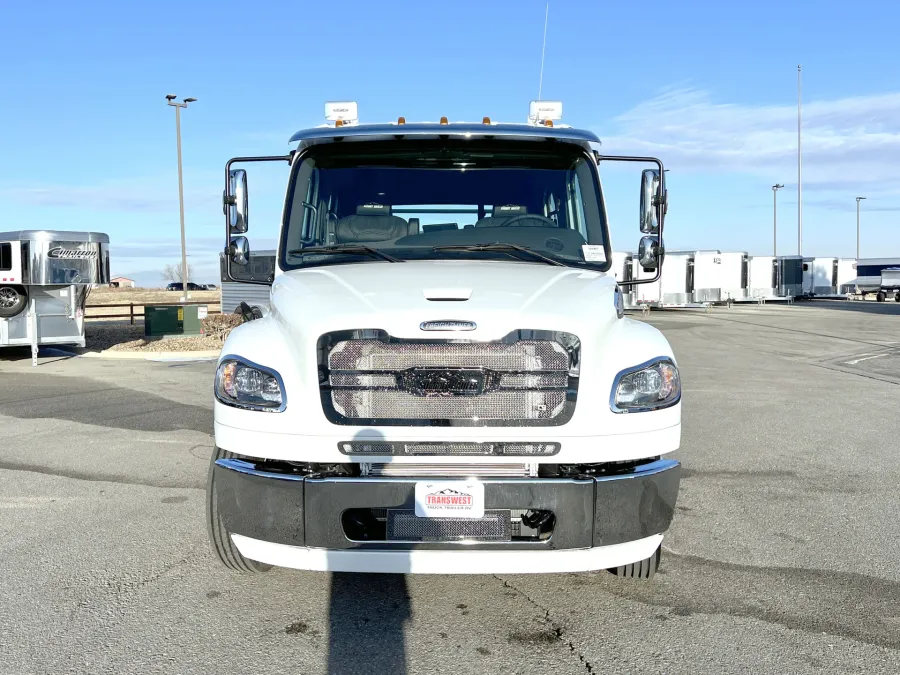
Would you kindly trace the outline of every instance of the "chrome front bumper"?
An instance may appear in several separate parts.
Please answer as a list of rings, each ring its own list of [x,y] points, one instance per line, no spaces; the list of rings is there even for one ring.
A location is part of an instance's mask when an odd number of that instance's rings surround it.
[[[637,466],[632,472],[601,477],[484,479],[486,509],[545,509],[553,512],[557,518],[551,537],[540,541],[515,542],[424,542],[354,541],[345,536],[341,520],[344,511],[351,508],[413,509],[416,479],[359,477],[311,478],[258,470],[252,462],[239,459],[219,459],[214,469],[214,484],[220,513],[227,531],[235,535],[280,545],[344,551],[472,550],[563,550],[610,546],[643,539],[666,532],[672,520],[681,474],[680,462],[661,459]]]

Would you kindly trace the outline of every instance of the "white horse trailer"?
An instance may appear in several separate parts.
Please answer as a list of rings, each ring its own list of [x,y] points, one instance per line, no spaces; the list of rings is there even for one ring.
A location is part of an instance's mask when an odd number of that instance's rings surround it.
[[[85,347],[84,314],[86,299],[92,285],[105,285],[109,283],[109,237],[101,233],[33,230],[0,233],[0,347],[31,345],[33,362],[36,366],[38,346],[67,344]]]

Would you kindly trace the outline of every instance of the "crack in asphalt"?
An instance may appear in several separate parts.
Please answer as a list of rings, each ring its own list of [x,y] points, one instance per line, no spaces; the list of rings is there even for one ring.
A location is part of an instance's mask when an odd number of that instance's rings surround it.
[[[587,673],[591,674],[595,671],[593,665],[588,661],[583,652],[578,649],[572,640],[564,637],[564,627],[552,618],[550,610],[542,605],[531,597],[526,593],[506,580],[496,575],[491,575],[496,579],[502,583],[504,587],[511,590],[520,595],[537,609],[544,612],[543,620],[552,630],[556,640],[562,641],[568,648],[571,654],[577,657]]]
[[[61,477],[76,480],[95,482],[104,482],[127,485],[138,485],[157,488],[170,489],[192,489],[201,490],[205,489],[205,481],[200,481],[193,483],[180,482],[175,480],[138,480],[129,476],[94,474],[68,469],[56,469],[37,465],[15,462],[4,461],[0,460],[0,470],[26,472]]]

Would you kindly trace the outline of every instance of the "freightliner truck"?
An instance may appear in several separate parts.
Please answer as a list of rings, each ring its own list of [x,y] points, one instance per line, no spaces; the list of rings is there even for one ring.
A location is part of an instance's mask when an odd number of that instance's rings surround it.
[[[670,456],[681,444],[681,383],[673,349],[657,329],[624,316],[622,292],[611,269],[612,250],[599,168],[610,162],[644,162],[640,183],[640,262],[656,281],[663,262],[662,232],[667,200],[663,165],[656,158],[604,156],[596,135],[561,124],[561,102],[532,102],[526,124],[452,122],[359,124],[356,103],[326,103],[326,125],[296,133],[294,149],[286,156],[233,158],[226,164],[226,275],[229,280],[271,285],[270,306],[231,332],[218,359],[214,388],[215,442],[208,479],[207,518],[213,549],[224,566],[259,573],[273,566],[322,571],[405,573],[522,573],[608,570],[622,577],[650,578],[659,566],[662,538],[672,519],[682,468]],[[273,278],[242,276],[249,255],[247,172],[235,166],[265,160],[290,166]]]

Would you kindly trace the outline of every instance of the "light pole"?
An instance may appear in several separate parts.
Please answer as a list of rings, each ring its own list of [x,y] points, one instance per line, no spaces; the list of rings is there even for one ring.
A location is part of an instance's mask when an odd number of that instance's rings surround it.
[[[777,190],[783,188],[784,184],[776,184],[772,186],[773,194],[773,257],[777,255]]]
[[[188,273],[186,249],[184,217],[183,182],[182,165],[181,135],[180,130],[180,109],[187,107],[189,103],[195,102],[197,98],[185,98],[181,103],[174,101],[178,96],[169,94],[165,96],[168,105],[175,108],[177,148],[178,180],[181,238],[182,262],[183,300],[186,302],[188,298]]]
[[[802,138],[801,134],[802,124],[802,70],[801,65],[798,65],[798,126],[797,130],[798,140],[798,255],[802,255],[802,209],[803,205],[802,200]]]
[[[857,236],[856,251],[857,265],[859,260],[860,254],[860,202],[866,199],[866,197],[857,196],[856,201],[857,210],[856,208],[857,224]]]

